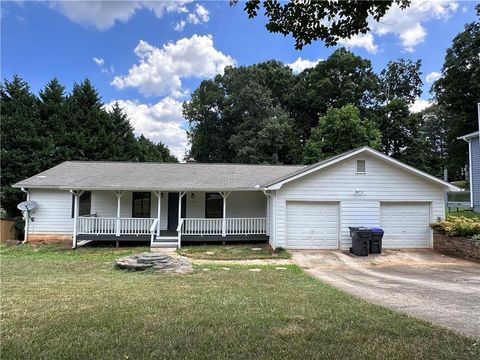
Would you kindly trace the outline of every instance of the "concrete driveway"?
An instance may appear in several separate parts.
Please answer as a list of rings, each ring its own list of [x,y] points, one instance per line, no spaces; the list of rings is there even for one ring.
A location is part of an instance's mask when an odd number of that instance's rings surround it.
[[[480,338],[480,264],[444,256],[429,250],[406,251],[402,250],[385,250],[383,254],[366,257],[355,257],[346,252],[332,251],[304,250],[306,251],[291,251],[295,263],[317,278],[345,291],[370,301],[426,320],[458,331],[462,333]]]

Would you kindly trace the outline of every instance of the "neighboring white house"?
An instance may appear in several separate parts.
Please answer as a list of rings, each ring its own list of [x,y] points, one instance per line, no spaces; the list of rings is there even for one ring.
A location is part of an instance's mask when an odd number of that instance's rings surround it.
[[[475,212],[480,212],[480,132],[478,131],[465,135],[459,138],[469,142],[469,173],[470,195],[470,206]]]
[[[374,226],[384,228],[384,248],[428,248],[432,246],[432,232],[428,224],[445,216],[444,192],[448,190],[459,191],[457,187],[402,163],[365,146],[309,166],[288,166],[190,163],[66,162],[14,185],[27,192],[28,199],[38,203],[31,215],[34,221],[27,221],[26,240],[72,239],[74,248],[79,240],[150,240],[152,246],[179,246],[186,241],[221,241],[266,240],[274,247],[302,249],[346,249],[351,247],[348,226]]]

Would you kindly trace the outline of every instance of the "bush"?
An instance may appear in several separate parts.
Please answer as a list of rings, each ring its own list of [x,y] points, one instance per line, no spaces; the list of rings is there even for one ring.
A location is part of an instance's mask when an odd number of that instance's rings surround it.
[[[475,240],[480,240],[480,234],[477,234],[473,236],[472,239]]]
[[[445,220],[440,220],[430,226],[433,228],[433,229],[444,233],[449,236],[459,236],[470,237],[480,235],[480,219],[469,218],[462,216],[456,217],[450,217]]]

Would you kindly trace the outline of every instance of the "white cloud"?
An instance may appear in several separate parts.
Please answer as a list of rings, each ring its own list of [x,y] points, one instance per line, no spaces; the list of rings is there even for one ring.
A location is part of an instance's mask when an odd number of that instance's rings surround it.
[[[293,71],[295,73],[299,73],[308,68],[311,68],[317,65],[322,59],[312,60],[304,59],[300,57],[298,57],[293,63],[287,64]]]
[[[160,18],[166,13],[186,13],[188,11],[185,5],[193,0],[184,0],[182,1],[49,1],[49,7],[63,14],[71,21],[85,25],[93,26],[100,30],[105,30],[114,26],[117,21],[126,22],[134,15],[137,10],[146,9],[154,13],[156,17]]]
[[[213,40],[211,35],[200,36],[194,35],[190,38],[183,38],[174,43],[168,43],[159,48],[151,45],[141,39],[134,51],[138,58],[139,62],[131,67],[127,75],[115,77],[111,84],[120,89],[128,87],[136,87],[143,95],[167,95],[178,97],[185,95],[185,91],[182,87],[182,78],[194,77],[199,78],[211,77],[219,73],[223,73],[225,66],[235,64],[234,59],[214,48]]]
[[[195,25],[196,25],[209,22],[210,16],[209,12],[203,5],[196,3],[195,8],[192,12],[188,13],[188,16],[183,20],[178,21],[175,26],[174,29],[176,31],[183,31],[183,30],[187,23],[189,23]]]
[[[410,111],[414,113],[416,113],[420,112],[424,110],[433,104],[431,101],[422,99],[421,98],[417,98],[414,103],[410,106]]]
[[[428,83],[432,83],[437,80],[442,76],[441,73],[437,72],[434,71],[426,75],[426,82]]]
[[[378,51],[378,46],[374,43],[374,39],[373,34],[369,33],[367,34],[361,34],[352,36],[350,39],[341,39],[337,42],[341,45],[350,48],[358,47],[366,49],[370,53],[374,54]]]
[[[110,67],[105,66],[105,61],[103,58],[99,58],[93,57],[93,61],[100,67],[102,73],[111,74],[115,73],[113,65],[110,65]]]
[[[400,39],[404,49],[409,52],[413,52],[416,45],[424,41],[427,35],[427,31],[422,24],[433,19],[438,20],[447,20],[458,10],[458,0],[413,0],[411,6],[402,10],[398,5],[394,5],[378,23],[370,19],[370,26],[374,34],[379,35],[394,34]]]
[[[184,20],[180,20],[182,21],[177,22],[174,28],[175,31],[183,31],[184,28],[186,24],[186,21]]]
[[[166,145],[175,156],[181,161],[188,144],[186,132],[182,127],[186,123],[182,116],[182,103],[170,97],[166,97],[154,105],[140,103],[138,100],[115,100],[105,105],[107,109],[111,109],[114,103],[118,102],[120,106],[128,116],[137,136],[142,134],[156,143],[160,141]]]

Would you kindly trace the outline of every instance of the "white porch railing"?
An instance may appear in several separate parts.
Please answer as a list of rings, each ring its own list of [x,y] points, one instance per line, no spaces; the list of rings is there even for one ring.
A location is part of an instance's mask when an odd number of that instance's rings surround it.
[[[266,234],[267,222],[267,218],[225,218],[225,235],[239,235],[262,234]],[[223,235],[223,219],[221,218],[210,219],[202,218],[183,218],[183,224],[180,230],[182,235]]]
[[[151,227],[156,219],[152,218],[120,218],[108,217],[110,218],[102,217],[78,217],[78,226],[77,233],[80,234],[109,235],[120,235],[124,234],[133,235],[151,235]]]
[[[226,235],[235,234],[247,235],[252,234],[266,234],[267,226],[267,218],[226,218]]]

